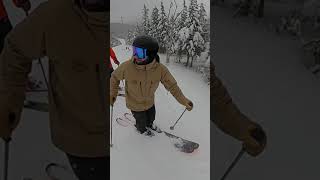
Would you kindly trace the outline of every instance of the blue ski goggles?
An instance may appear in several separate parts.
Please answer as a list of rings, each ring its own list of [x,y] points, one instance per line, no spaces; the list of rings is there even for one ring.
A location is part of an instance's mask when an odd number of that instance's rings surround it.
[[[133,46],[133,56],[136,61],[138,61],[142,62],[146,60],[148,56],[147,55],[147,50],[146,48],[142,48]]]

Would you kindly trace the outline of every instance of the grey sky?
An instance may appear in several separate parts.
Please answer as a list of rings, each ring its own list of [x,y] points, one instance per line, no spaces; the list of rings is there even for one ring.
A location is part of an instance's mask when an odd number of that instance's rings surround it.
[[[161,0],[112,0],[110,1],[111,7],[111,22],[121,22],[121,15],[123,18],[123,22],[126,23],[130,24],[135,23],[140,17],[141,19],[141,14],[143,6],[143,4],[145,4],[150,8],[154,8],[152,7],[157,6],[159,7]],[[201,2],[205,4],[207,13],[211,12],[210,11],[210,0],[198,0],[199,4]],[[163,0],[165,8],[169,10],[170,2],[173,2],[173,0]],[[181,8],[183,1],[184,0],[176,0],[176,1],[180,6]],[[189,4],[189,0],[186,0],[187,5]]]

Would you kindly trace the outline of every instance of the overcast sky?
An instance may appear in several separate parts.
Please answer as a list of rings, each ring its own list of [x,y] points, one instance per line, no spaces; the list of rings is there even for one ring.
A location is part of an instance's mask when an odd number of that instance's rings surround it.
[[[143,4],[145,4],[151,9],[155,6],[159,7],[161,0],[111,0],[110,5],[111,3],[111,22],[121,22],[121,15],[123,18],[123,22],[129,24],[135,23],[140,17],[141,19],[141,13],[143,8]],[[205,7],[208,14],[210,11],[210,0],[198,0],[199,5],[201,2],[205,4]],[[170,5],[170,2],[173,2],[173,0],[163,0],[165,8],[168,10]],[[183,3],[183,0],[176,0],[176,1],[180,6],[181,7]],[[187,5],[189,4],[189,0],[186,0]],[[149,12],[149,16],[150,14],[152,12]]]

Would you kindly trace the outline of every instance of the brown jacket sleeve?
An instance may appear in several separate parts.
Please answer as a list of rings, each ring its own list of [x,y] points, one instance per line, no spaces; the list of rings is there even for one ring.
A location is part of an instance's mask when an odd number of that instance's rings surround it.
[[[245,115],[241,113],[237,107],[233,102],[229,94],[219,78],[215,74],[215,68],[213,64],[211,64],[211,68],[213,72],[211,72],[211,76],[210,93],[212,97],[211,113],[213,113],[212,120],[222,131],[231,136],[241,141],[246,137],[247,130],[249,125],[253,123]]]
[[[118,89],[120,82],[120,81],[124,79],[124,71],[125,67],[127,64],[127,62],[120,64],[118,68],[115,68],[117,69],[113,71],[110,79],[110,96],[112,97],[116,97],[118,93]]]
[[[169,71],[164,65],[160,64],[162,67],[161,82],[164,86],[175,98],[179,103],[185,106],[188,101],[188,100],[184,95],[178,85],[175,79]]]
[[[29,72],[30,73],[32,65],[32,60],[42,57],[44,54],[44,26],[45,19],[44,17],[45,5],[40,5],[33,13],[14,28],[7,36],[5,40],[4,48],[1,54],[0,59],[0,117],[1,117],[0,121],[7,121],[6,117],[9,112],[15,113],[15,121],[13,124],[13,129],[17,126],[23,106],[23,102],[25,97],[25,91]]]

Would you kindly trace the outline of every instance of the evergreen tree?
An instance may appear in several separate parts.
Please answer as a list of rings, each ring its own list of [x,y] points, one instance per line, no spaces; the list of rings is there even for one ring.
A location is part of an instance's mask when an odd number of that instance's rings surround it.
[[[160,9],[160,13],[158,26],[159,36],[159,40],[160,52],[165,52],[166,46],[166,41],[167,33],[168,21],[164,6],[163,2],[161,1]]]
[[[188,66],[192,67],[193,62],[196,56],[199,56],[202,51],[203,51],[204,47],[204,40],[201,34],[203,34],[203,30],[199,20],[200,16],[199,7],[197,0],[190,0],[190,3],[188,11],[187,26],[189,30],[189,36],[185,46],[186,46],[187,52],[187,61],[186,66]],[[191,56],[191,61],[189,66],[189,59]]]
[[[188,17],[188,8],[186,4],[186,2],[187,1],[183,0],[183,7],[180,18],[179,23],[179,28],[181,29],[186,26],[186,21]]]
[[[133,41],[137,35],[136,30],[128,30],[127,39],[127,44],[130,45],[134,42]]]
[[[199,20],[202,31],[201,36],[204,38],[205,42],[211,41],[210,40],[210,28],[207,17],[207,13],[206,11],[203,3],[200,4],[199,15]]]
[[[178,57],[178,62],[181,62],[181,60],[183,53],[185,53],[184,45],[186,44],[186,33],[184,28],[185,28],[187,24],[186,23],[188,16],[188,8],[185,0],[183,0],[183,8],[181,12],[176,31],[177,33],[175,37],[176,42],[175,40],[174,47],[175,51]]]
[[[151,34],[150,33],[150,29],[149,14],[149,10],[145,4],[144,5],[143,9],[142,22],[142,26],[143,30],[142,28],[144,34],[147,35]]]
[[[150,23],[151,21],[150,27],[151,27],[150,31],[150,35],[156,39],[158,40],[156,41],[160,41],[159,28],[158,30],[159,18],[159,11],[157,7],[155,6],[152,11],[151,18]]]

